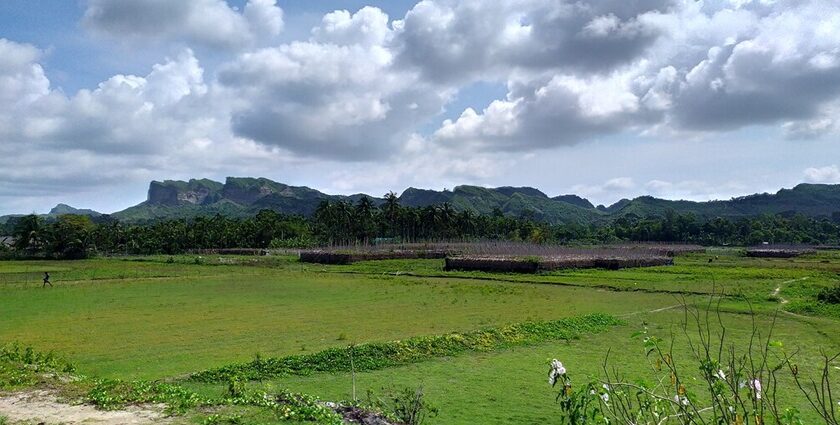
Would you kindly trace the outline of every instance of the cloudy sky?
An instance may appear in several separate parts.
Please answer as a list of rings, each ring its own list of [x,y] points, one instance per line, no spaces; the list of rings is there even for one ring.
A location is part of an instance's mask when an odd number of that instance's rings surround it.
[[[678,199],[718,199],[793,186],[801,182],[840,183],[840,4],[835,0],[426,0],[422,1],[324,0],[3,0],[0,4],[0,213],[45,212],[58,202],[111,213],[144,200],[149,180],[259,176],[334,193],[401,191],[408,186],[441,189],[461,184],[534,186],[551,195],[577,193],[601,204],[643,194]]]

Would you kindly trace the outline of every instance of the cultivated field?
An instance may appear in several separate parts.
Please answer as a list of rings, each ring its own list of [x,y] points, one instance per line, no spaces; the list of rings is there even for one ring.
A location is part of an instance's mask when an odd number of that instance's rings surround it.
[[[395,259],[331,265],[301,263],[296,256],[190,256],[98,259],[72,262],[0,262],[0,345],[16,343],[44,352],[52,350],[76,366],[74,374],[88,377],[73,384],[14,368],[23,364],[42,364],[43,371],[56,369],[55,364],[22,355],[0,355],[0,393],[27,391],[34,386],[53,390],[62,396],[116,409],[137,402],[166,402],[180,406],[169,422],[220,423],[232,418],[243,423],[284,422],[276,404],[265,405],[240,395],[264,391],[268,394],[306,393],[326,401],[351,400],[353,375],[347,353],[354,344],[356,394],[363,399],[368,389],[380,392],[386,387],[423,387],[427,400],[441,411],[428,424],[557,423],[556,391],[545,382],[549,359],[560,358],[577,384],[601,377],[602,362],[609,350],[611,363],[625,376],[649,379],[652,370],[641,340],[630,336],[640,330],[668,339],[675,335],[674,358],[685,358],[690,377],[698,373],[688,359],[691,350],[678,325],[686,316],[680,304],[706,304],[712,294],[723,294],[718,308],[730,342],[746,348],[754,324],[765,335],[773,323],[775,347],[796,354],[802,373],[816,372],[821,352],[840,353],[840,306],[817,302],[818,292],[840,281],[840,252],[821,251],[790,258],[751,258],[739,250],[721,250],[675,256],[673,265],[625,269],[563,269],[532,274],[444,271],[444,258]],[[807,424],[815,420],[790,380],[781,380],[779,404],[798,408]],[[294,401],[303,417],[319,418],[305,402]],[[50,271],[54,287],[41,288],[42,272]],[[833,363],[833,380],[838,381],[840,363]],[[0,421],[4,414],[0,395]]]

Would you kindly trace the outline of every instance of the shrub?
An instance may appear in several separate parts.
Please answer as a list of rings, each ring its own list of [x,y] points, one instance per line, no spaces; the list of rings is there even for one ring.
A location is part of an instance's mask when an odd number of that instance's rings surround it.
[[[833,287],[825,288],[818,294],[817,299],[821,302],[829,304],[840,304],[840,283],[836,283]]]
[[[384,413],[402,424],[409,425],[420,425],[424,423],[427,418],[435,417],[438,413],[438,409],[428,403],[425,399],[425,394],[423,388],[419,387],[415,389],[408,387],[398,389],[383,389],[383,396],[377,396],[372,390],[368,390],[367,397],[369,406]]]

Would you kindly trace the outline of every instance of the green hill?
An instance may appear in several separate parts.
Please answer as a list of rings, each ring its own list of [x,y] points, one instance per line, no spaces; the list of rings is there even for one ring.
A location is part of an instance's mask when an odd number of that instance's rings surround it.
[[[614,216],[622,216],[632,214],[640,217],[661,216],[669,209],[679,213],[692,213],[701,218],[725,217],[734,218],[767,214],[781,214],[786,215],[801,214],[814,217],[821,216],[832,216],[840,212],[840,185],[801,184],[791,189],[782,189],[775,194],[758,194],[735,198],[725,201],[696,202],[692,201],[671,201],[645,196],[624,202],[618,208],[610,207],[605,210]]]
[[[584,208],[564,201],[560,201],[550,198],[536,189],[525,187],[512,187],[488,188],[464,185],[455,187],[452,191],[440,192],[410,188],[406,190],[400,198],[401,204],[409,206],[422,206],[438,204],[448,202],[457,210],[469,210],[479,214],[491,214],[497,210],[507,215],[518,216],[530,216],[538,220],[554,223],[573,224],[586,224],[594,222],[603,218],[603,213],[592,208]]]
[[[408,188],[398,198],[403,206],[419,207],[448,203],[457,211],[471,211],[477,214],[492,214],[498,212],[511,216],[525,216],[555,224],[575,224],[584,225],[612,220],[619,217],[634,216],[641,218],[663,216],[670,210],[682,214],[692,213],[700,219],[723,217],[732,219],[765,214],[801,214],[813,217],[840,217],[840,185],[801,184],[791,189],[782,189],[774,194],[757,194],[725,200],[702,202],[660,199],[644,195],[631,200],[623,199],[608,207],[600,205],[596,208],[587,200],[576,195],[566,195],[551,197],[536,189],[528,187],[509,187],[489,188],[465,185],[442,191]],[[348,196],[326,194],[308,187],[288,185],[263,178],[228,177],[224,183],[206,179],[154,181],[150,183],[147,200],[137,205],[112,214],[114,218],[127,222],[145,222],[164,219],[189,218],[219,214],[234,217],[252,216],[262,209],[268,209],[287,214],[312,215],[322,200],[355,202],[367,196],[378,206],[384,199],[360,194]],[[60,203],[45,218],[65,214],[79,214],[97,217],[102,214],[91,210],[81,210]],[[0,217],[1,224],[13,216]]]

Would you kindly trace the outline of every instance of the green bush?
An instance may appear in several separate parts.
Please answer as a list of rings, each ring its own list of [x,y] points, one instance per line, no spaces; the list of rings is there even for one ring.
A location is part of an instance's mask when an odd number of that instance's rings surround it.
[[[821,302],[829,304],[840,304],[840,282],[834,286],[824,289],[818,294],[817,299]]]
[[[438,413],[438,409],[427,402],[425,398],[425,394],[422,387],[414,389],[409,387],[398,389],[383,389],[383,396],[377,396],[371,389],[367,392],[368,405],[378,411],[383,412],[389,417],[396,419],[399,423],[407,425],[422,425],[427,418],[435,417]]]

